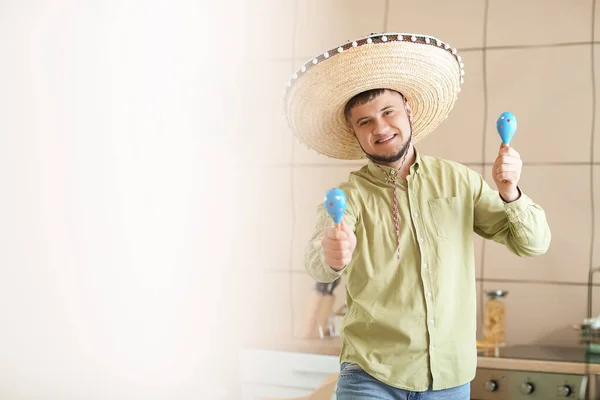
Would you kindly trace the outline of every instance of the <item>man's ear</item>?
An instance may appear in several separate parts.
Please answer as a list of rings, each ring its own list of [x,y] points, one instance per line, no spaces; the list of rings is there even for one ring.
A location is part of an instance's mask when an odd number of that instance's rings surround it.
[[[413,116],[412,109],[409,102],[405,100],[404,105],[405,110],[409,120],[412,125],[413,122]]]
[[[353,125],[351,122],[351,113],[348,114],[350,115],[345,116],[345,120],[348,127],[352,132],[353,135],[356,136],[355,130]]]

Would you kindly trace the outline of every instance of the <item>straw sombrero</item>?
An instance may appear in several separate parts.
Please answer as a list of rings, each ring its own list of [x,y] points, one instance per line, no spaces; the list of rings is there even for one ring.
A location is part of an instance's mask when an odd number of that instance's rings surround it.
[[[431,36],[415,34],[391,33],[381,33],[368,36],[322,53],[304,64],[289,80],[284,103],[286,116],[292,131],[308,147],[328,157],[347,160],[355,160],[366,158],[344,116],[345,105],[354,95],[370,89],[383,88],[396,90],[403,94],[411,105],[413,113],[413,143],[417,142],[435,129],[447,116],[453,107],[461,88],[464,73],[462,61],[455,48]]]

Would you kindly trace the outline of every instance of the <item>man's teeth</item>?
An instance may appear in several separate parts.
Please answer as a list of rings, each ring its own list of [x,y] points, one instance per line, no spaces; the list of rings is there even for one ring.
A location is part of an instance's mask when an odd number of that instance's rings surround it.
[[[387,141],[392,139],[395,136],[393,135],[392,135],[387,138],[377,141],[377,143],[383,143]]]

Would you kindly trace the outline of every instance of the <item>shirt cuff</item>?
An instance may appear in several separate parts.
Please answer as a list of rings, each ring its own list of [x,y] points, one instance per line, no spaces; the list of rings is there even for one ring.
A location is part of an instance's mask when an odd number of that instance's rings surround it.
[[[520,195],[518,199],[512,202],[508,203],[504,202],[504,206],[509,216],[509,220],[517,220],[518,216],[525,212],[530,206],[534,204],[531,198],[522,192],[520,188],[518,188]]]
[[[347,266],[344,266],[341,270],[337,271],[327,264],[323,250],[321,250],[320,255],[321,264],[323,267],[324,272],[326,273],[327,277],[332,279],[333,280],[337,279],[337,278],[341,277]]]

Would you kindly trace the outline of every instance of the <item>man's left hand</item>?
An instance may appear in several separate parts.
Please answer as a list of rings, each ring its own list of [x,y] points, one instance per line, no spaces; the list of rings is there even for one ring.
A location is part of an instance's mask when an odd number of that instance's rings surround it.
[[[511,147],[502,143],[498,155],[492,169],[492,173],[494,181],[503,200],[508,203],[517,200],[520,196],[518,185],[520,178],[522,167],[522,162],[519,153]]]

